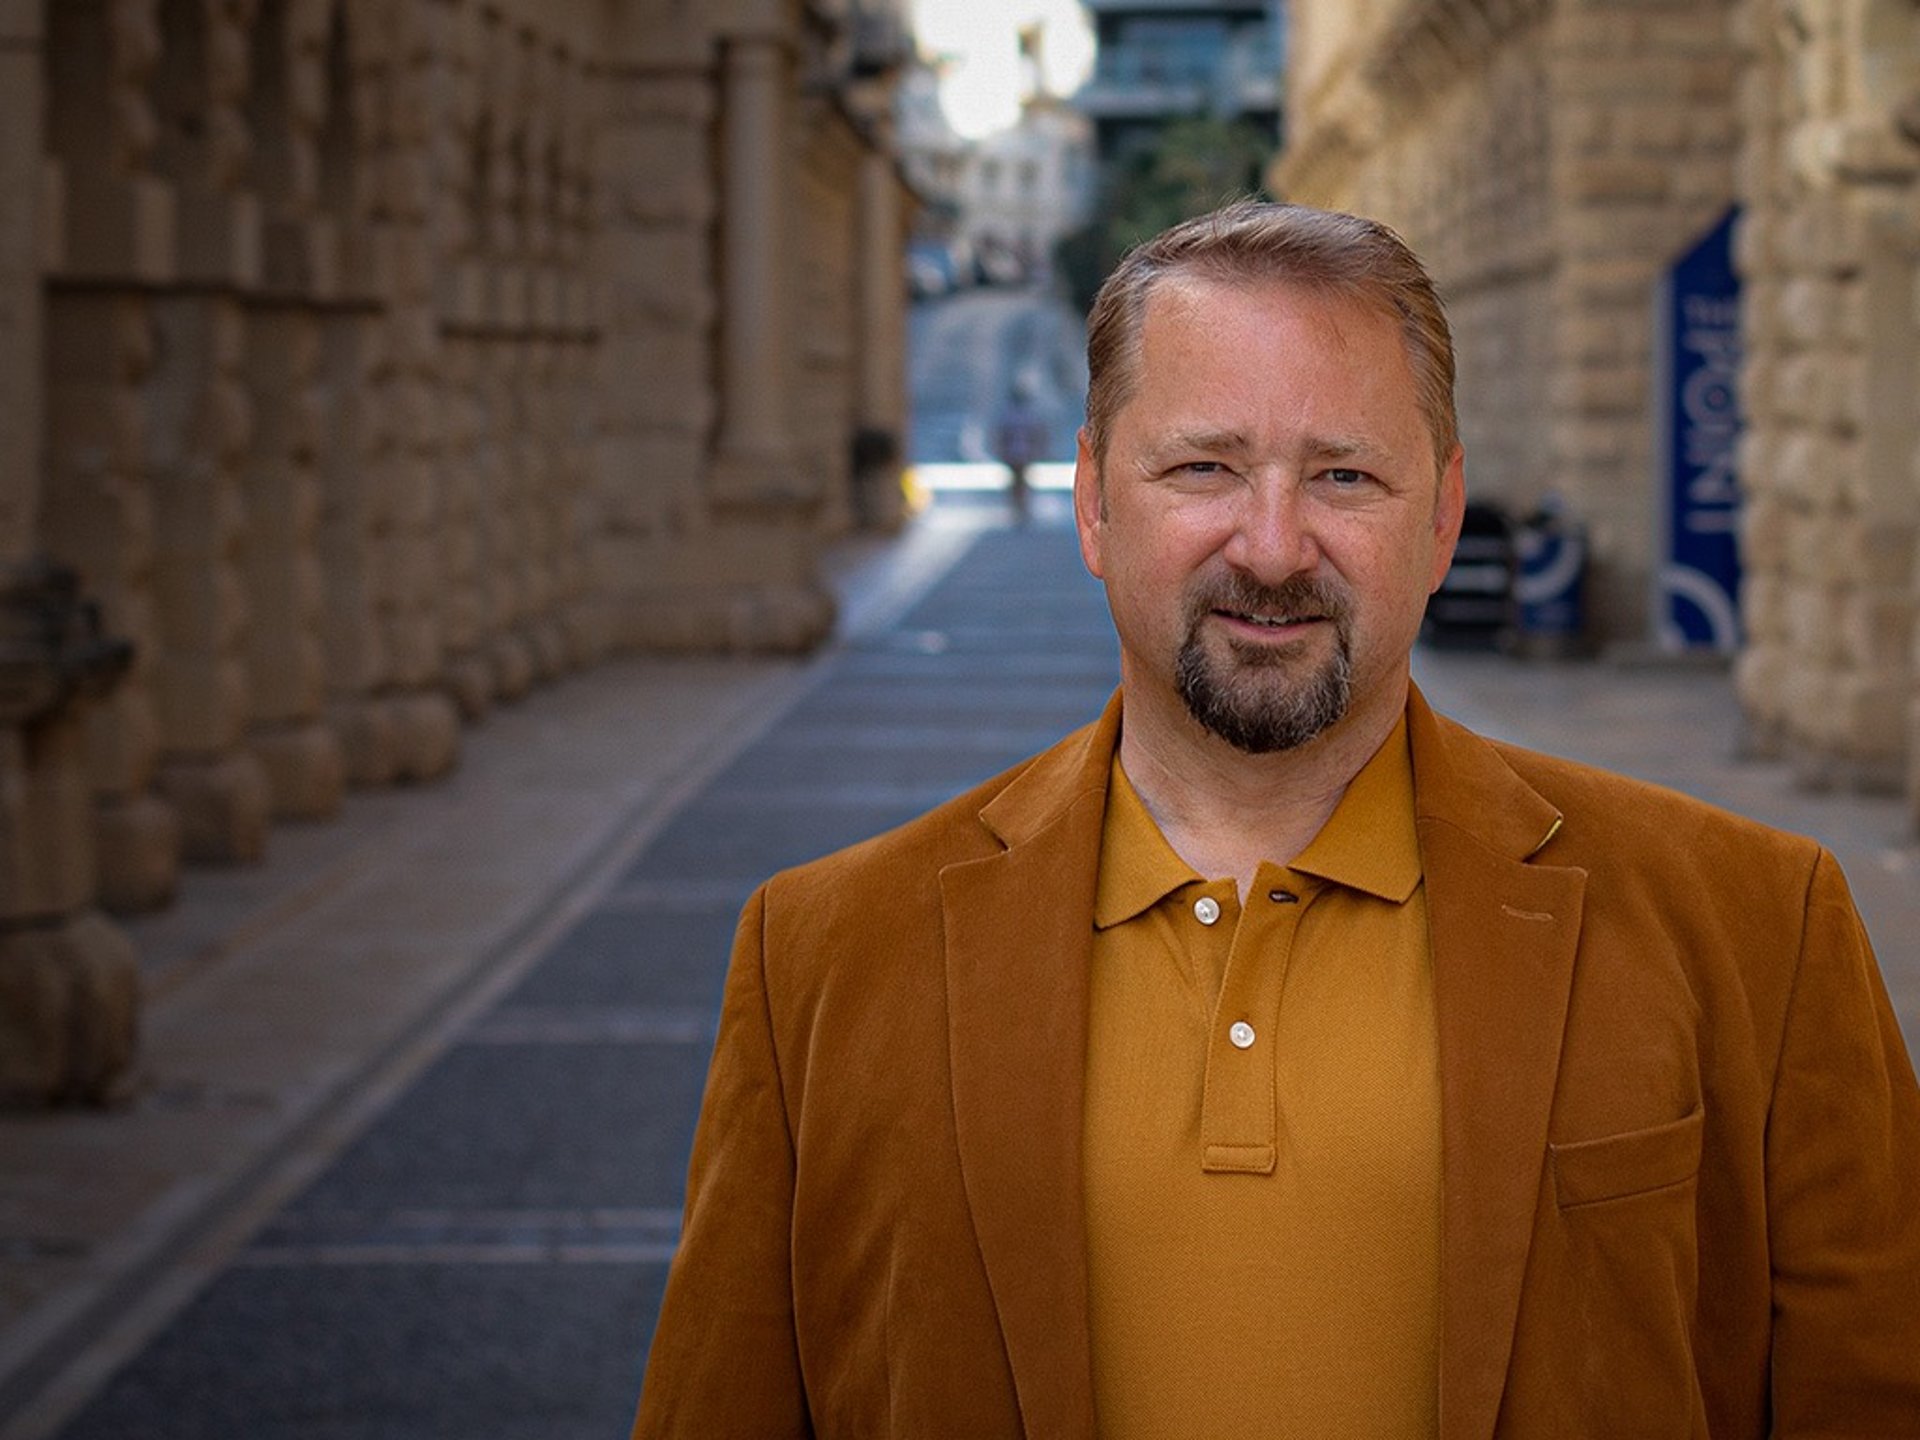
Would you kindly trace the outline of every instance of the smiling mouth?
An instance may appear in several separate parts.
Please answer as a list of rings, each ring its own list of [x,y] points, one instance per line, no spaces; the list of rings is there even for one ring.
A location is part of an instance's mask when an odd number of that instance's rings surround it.
[[[1277,615],[1220,609],[1213,613],[1235,621],[1259,628],[1279,630],[1316,622],[1327,618],[1317,614],[1295,615]]]

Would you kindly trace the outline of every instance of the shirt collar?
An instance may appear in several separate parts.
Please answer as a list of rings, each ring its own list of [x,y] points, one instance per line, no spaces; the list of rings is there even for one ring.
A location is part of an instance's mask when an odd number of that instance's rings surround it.
[[[1093,915],[1096,928],[1104,929],[1136,917],[1180,887],[1202,879],[1169,845],[1124,772],[1116,746],[1110,770]]]
[[[1294,870],[1403,904],[1418,886],[1422,873],[1415,819],[1413,771],[1404,713],[1389,736],[1349,785],[1328,821],[1292,864]]]
[[[1422,873],[1415,819],[1410,749],[1404,714],[1384,743],[1350,783],[1324,827],[1293,862],[1291,869],[1398,903],[1404,903],[1418,886]],[[1096,928],[1105,929],[1144,913],[1181,886],[1204,880],[1169,845],[1124,772],[1116,746],[1110,769],[1093,917]]]

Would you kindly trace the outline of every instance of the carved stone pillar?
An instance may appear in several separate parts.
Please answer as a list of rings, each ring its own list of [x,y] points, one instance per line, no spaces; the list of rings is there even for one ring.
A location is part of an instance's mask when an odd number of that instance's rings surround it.
[[[316,465],[320,442],[321,408],[317,392],[322,326],[318,316],[297,305],[263,304],[250,309],[248,378],[256,424],[248,465],[248,538],[245,573],[250,620],[247,658],[252,706],[251,750],[266,770],[275,816],[293,819],[327,818],[339,810],[345,783],[345,762],[337,736],[322,722],[327,675],[319,631],[324,592],[316,553],[319,507]]]
[[[790,431],[790,378],[793,366],[787,281],[793,258],[787,246],[770,241],[790,232],[788,125],[790,59],[783,41],[754,35],[728,40],[723,49],[721,124],[723,191],[722,217],[721,418],[712,492],[715,503],[762,507],[803,505],[814,498],[795,472]]]
[[[43,37],[38,6],[0,9],[0,194],[10,198],[0,209],[0,1103],[38,1102],[69,1097],[98,1098],[109,1092],[132,1058],[138,990],[136,959],[124,935],[98,915],[93,803],[83,712],[73,693],[84,683],[96,688],[126,667],[126,647],[99,645],[93,611],[80,606],[76,578],[33,560],[40,536],[44,408],[42,283],[43,237],[59,229],[57,172],[43,173]]]
[[[316,547],[319,505],[317,462],[323,442],[323,414],[318,390],[322,340],[320,305],[335,300],[339,279],[338,232],[331,216],[321,213],[321,138],[326,125],[351,121],[329,111],[347,106],[349,96],[330,94],[329,73],[337,59],[328,5],[298,0],[267,12],[283,23],[255,37],[250,109],[254,146],[253,180],[265,204],[262,289],[249,299],[246,378],[254,420],[246,459],[247,525],[244,574],[249,619],[246,655],[252,715],[247,745],[266,771],[275,817],[320,819],[338,812],[344,789],[345,767],[339,739],[323,721],[326,681],[320,626],[324,595]]]
[[[731,581],[719,603],[722,643],[741,649],[790,650],[807,648],[825,636],[832,624],[835,605],[815,574],[816,544],[811,532],[819,484],[796,464],[791,431],[792,380],[796,361],[789,280],[794,258],[780,238],[788,233],[792,64],[786,39],[766,32],[727,37],[722,46],[721,112],[722,143],[720,429],[708,487],[722,574]]]
[[[0,136],[0,193],[14,199],[0,208],[0,568],[19,564],[31,553],[40,508],[42,408],[41,206],[35,203],[45,190],[42,163],[42,93],[40,17],[37,6],[0,9]]]
[[[75,572],[33,560],[0,570],[0,774],[9,780],[0,790],[0,1104],[107,1099],[133,1059],[139,986],[136,956],[126,936],[94,910],[96,874],[84,709],[86,700],[110,687],[126,669],[131,647],[100,637],[97,611],[80,600]]]
[[[238,299],[197,296],[166,297],[155,306],[161,364],[149,381],[149,462],[156,516],[155,587],[161,658],[156,677],[164,756],[156,782],[180,816],[184,852],[190,860],[227,863],[258,860],[263,854],[271,805],[265,770],[242,744],[251,715],[246,661],[247,607],[243,571],[246,508],[239,477],[250,436],[250,413],[244,376],[246,319]]]
[[[173,808],[151,790],[161,746],[154,687],[159,656],[154,589],[154,511],[145,456],[147,421],[144,387],[155,360],[151,290],[173,278],[176,228],[173,190],[151,172],[156,130],[150,82],[162,49],[156,0],[76,0],[47,9],[48,140],[55,204],[44,217],[51,263],[45,315],[46,484],[41,496],[39,541],[52,554],[83,572],[112,632],[133,642],[131,673],[87,715],[88,775],[96,800],[95,853],[100,901],[114,911],[142,911],[167,903],[177,886],[181,836]]]
[[[435,248],[432,233],[433,140],[439,115],[436,58],[440,27],[428,7],[366,5],[349,9],[354,105],[353,168],[359,178],[346,241],[348,307],[328,320],[323,367],[330,444],[321,464],[320,548],[327,598],[328,722],[342,740],[350,784],[373,786],[437,777],[456,762],[459,744],[458,716],[445,690],[439,611],[437,352],[434,312]]]

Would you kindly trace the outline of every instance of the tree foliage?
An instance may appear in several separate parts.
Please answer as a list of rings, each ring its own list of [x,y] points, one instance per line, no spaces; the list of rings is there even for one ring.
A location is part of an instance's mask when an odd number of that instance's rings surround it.
[[[1271,154],[1273,141],[1252,123],[1198,116],[1172,121],[1150,142],[1130,152],[1107,178],[1096,216],[1085,226],[1061,239],[1056,252],[1057,269],[1066,279],[1074,302],[1084,311],[1089,307],[1100,283],[1127,250],[1185,218],[1205,212],[1237,198],[1261,194],[1261,174]]]

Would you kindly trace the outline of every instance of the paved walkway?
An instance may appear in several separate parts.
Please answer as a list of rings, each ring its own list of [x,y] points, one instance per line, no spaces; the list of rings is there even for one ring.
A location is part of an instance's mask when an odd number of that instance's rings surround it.
[[[1034,528],[999,529],[979,505],[940,507],[902,540],[842,556],[849,617],[841,642],[811,662],[631,661],[577,677],[472,731],[463,768],[444,786],[355,798],[342,824],[280,835],[267,868],[194,879],[185,905],[141,926],[152,982],[142,1083],[121,1111],[0,1120],[0,1440],[54,1437],[545,1440],[622,1434],[675,1232],[684,1165],[734,912],[764,873],[897,823],[1093,716],[1113,683],[1114,649],[1099,591],[1080,571],[1059,497],[1041,496]],[[1827,838],[1854,876],[1910,1035],[1920,1035],[1920,857],[1895,802],[1798,795],[1775,768],[1732,762],[1736,718],[1723,676],[1701,671],[1549,666],[1423,656],[1420,679],[1437,703],[1484,729],[1642,773]]]

